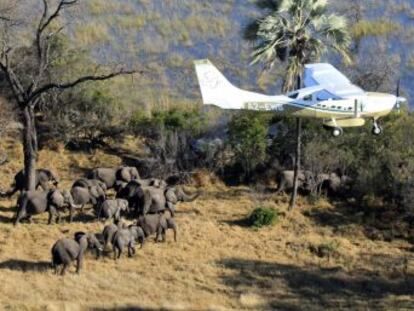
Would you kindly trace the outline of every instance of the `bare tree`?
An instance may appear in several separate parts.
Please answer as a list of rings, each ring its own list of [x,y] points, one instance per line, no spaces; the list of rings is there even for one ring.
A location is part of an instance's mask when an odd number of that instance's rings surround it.
[[[108,73],[92,74],[79,77],[71,81],[52,81],[51,76],[51,62],[50,55],[53,44],[58,34],[62,32],[63,27],[56,27],[57,20],[65,9],[77,4],[80,0],[59,0],[56,7],[52,9],[49,4],[50,0],[43,0],[43,6],[42,15],[37,25],[30,30],[33,36],[34,40],[33,44],[27,48],[22,43],[20,47],[16,48],[15,43],[15,37],[13,41],[11,34],[16,28],[21,26],[14,18],[5,16],[1,19],[3,36],[1,43],[0,56],[0,69],[4,75],[12,92],[12,96],[19,109],[23,123],[24,168],[26,179],[26,189],[34,189],[36,163],[38,155],[38,147],[35,120],[35,110],[45,94],[52,90],[63,90],[72,88],[79,84],[89,81],[100,81],[110,79],[117,76],[125,74],[132,74],[136,71],[129,71],[122,68]],[[34,62],[25,72],[18,72],[15,67],[18,62],[18,52],[22,49],[27,49],[26,53],[33,56]]]

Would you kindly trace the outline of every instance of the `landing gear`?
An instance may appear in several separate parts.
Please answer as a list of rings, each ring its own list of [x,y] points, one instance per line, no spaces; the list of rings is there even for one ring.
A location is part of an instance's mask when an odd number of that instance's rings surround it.
[[[374,120],[373,124],[372,133],[373,135],[377,136],[381,134],[382,134],[383,130],[379,124],[378,125],[377,120]]]
[[[332,136],[334,137],[338,137],[342,135],[343,133],[343,129],[339,127],[336,127],[332,129]]]

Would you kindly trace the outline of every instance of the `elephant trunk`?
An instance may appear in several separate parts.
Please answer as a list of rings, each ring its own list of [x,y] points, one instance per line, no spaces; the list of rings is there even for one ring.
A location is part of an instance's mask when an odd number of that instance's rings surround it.
[[[80,205],[76,205],[74,201],[73,197],[69,191],[68,195],[68,199],[69,207],[72,209],[78,209],[82,207],[81,203]]]
[[[198,198],[200,196],[201,192],[199,191],[193,194],[186,194],[182,188],[180,189],[181,195],[183,202],[192,202]]]

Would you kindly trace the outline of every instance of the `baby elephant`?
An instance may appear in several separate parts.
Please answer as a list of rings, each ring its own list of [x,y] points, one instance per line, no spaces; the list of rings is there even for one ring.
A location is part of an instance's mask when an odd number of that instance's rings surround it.
[[[166,209],[164,213],[152,214],[147,214],[144,216],[140,216],[137,221],[137,225],[141,227],[144,232],[146,237],[156,233],[155,243],[159,241],[160,234],[164,243],[166,239],[166,229],[172,229],[174,233],[174,241],[177,242],[177,226],[173,217],[172,211],[170,209]]]
[[[52,257],[52,265],[55,269],[55,273],[58,274],[58,270],[59,266],[64,265],[61,271],[61,275],[64,275],[70,263],[76,260],[77,264],[76,272],[79,274],[82,267],[84,253],[88,249],[97,249],[97,259],[99,256],[100,251],[102,251],[102,247],[98,240],[94,234],[81,232],[76,232],[73,239],[64,238],[57,241],[53,246],[51,251]]]
[[[98,219],[101,220],[101,218],[106,219],[114,219],[114,221],[119,221],[121,217],[121,212],[128,212],[129,210],[129,205],[127,200],[123,199],[115,199],[113,200],[107,200],[103,202],[99,210],[98,215]]]
[[[125,246],[128,248],[128,256],[130,257],[136,253],[135,248],[135,242],[138,241],[142,247],[145,240],[145,236],[143,231],[141,227],[135,225],[131,225],[126,229],[119,229],[115,234],[112,241],[113,248],[114,254],[114,260],[119,259]],[[117,254],[118,251],[118,256]]]
[[[102,234],[104,241],[104,250],[108,248],[109,243],[113,244],[112,243],[113,238],[118,230],[122,229],[126,229],[128,228],[126,224],[121,222],[116,223],[118,224],[109,224],[105,226],[103,231]]]

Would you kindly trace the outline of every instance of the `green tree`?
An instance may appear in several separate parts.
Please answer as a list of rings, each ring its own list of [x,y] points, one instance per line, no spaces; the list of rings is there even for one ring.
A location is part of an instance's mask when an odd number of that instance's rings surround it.
[[[267,123],[262,115],[260,115],[250,112],[243,112],[233,116],[228,126],[229,142],[235,152],[236,158],[241,163],[245,173],[245,179],[247,180],[251,177],[251,173],[256,166],[265,160],[267,143]]]
[[[260,5],[270,10],[269,14],[253,24],[250,28],[256,28],[256,34],[254,38],[257,43],[252,54],[252,64],[263,63],[266,69],[272,68],[276,63],[287,62],[283,86],[283,91],[288,91],[301,87],[301,76],[305,64],[319,60],[322,55],[329,51],[338,52],[346,62],[352,62],[348,51],[351,41],[345,18],[334,14],[328,14],[328,0],[284,0],[280,1],[270,0],[268,1],[259,1]],[[300,165],[301,147],[301,120],[297,117],[296,128],[296,145],[294,189],[290,203],[290,209],[294,208],[297,194],[297,182]]]

